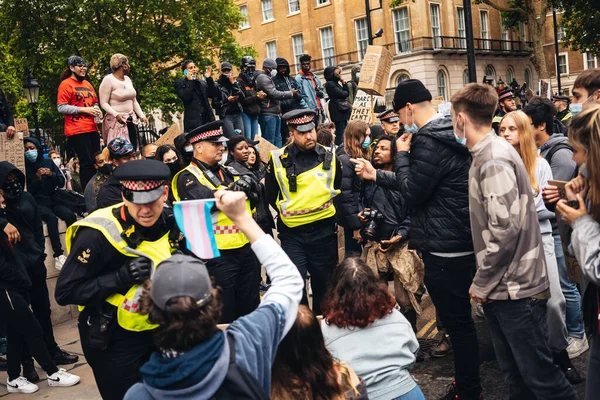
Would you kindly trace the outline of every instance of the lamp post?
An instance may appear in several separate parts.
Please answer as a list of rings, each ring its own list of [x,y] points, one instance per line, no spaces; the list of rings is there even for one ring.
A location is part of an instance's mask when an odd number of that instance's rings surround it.
[[[370,8],[370,0],[365,0],[365,5],[366,19],[367,27],[368,41],[369,45],[373,45],[373,40],[382,36],[383,34],[383,29],[379,29],[374,37],[372,31],[371,19],[370,17],[371,11],[375,11],[381,9],[382,9],[382,4],[383,0],[379,0],[379,7],[375,8]]]
[[[40,138],[38,122],[38,112],[37,105],[39,98],[39,90],[41,86],[34,78],[30,70],[28,69],[26,70],[27,76],[25,81],[23,85],[24,92],[28,102],[32,108],[32,114],[34,119],[35,133],[36,138],[39,140]]]

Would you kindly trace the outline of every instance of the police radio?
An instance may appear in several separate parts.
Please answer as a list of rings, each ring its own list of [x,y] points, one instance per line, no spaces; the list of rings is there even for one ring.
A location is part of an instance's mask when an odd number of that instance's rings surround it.
[[[325,153],[323,161],[323,169],[325,170],[329,170],[331,167],[331,165],[333,158],[334,145],[333,142],[329,150]]]
[[[297,192],[297,177],[295,173],[288,175],[289,185],[289,191],[294,193]]]

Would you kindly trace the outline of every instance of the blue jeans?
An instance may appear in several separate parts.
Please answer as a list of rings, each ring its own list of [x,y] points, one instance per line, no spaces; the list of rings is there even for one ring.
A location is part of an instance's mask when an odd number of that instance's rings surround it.
[[[398,397],[392,400],[426,400],[426,399],[419,386],[417,386],[411,390],[403,395]]]
[[[582,315],[581,295],[577,287],[576,283],[570,280],[567,275],[567,269],[561,240],[559,235],[553,235],[556,259],[557,260],[561,289],[565,298],[566,304],[566,325],[569,336],[580,339],[584,337],[585,330]]]
[[[247,139],[254,140],[255,137],[258,131],[258,121],[259,117],[257,116],[252,117],[244,113],[241,114],[243,123],[244,129],[243,128],[244,135]]]
[[[281,118],[279,116],[266,114],[261,114],[259,117],[259,122],[263,138],[279,148],[282,146],[280,131]]]

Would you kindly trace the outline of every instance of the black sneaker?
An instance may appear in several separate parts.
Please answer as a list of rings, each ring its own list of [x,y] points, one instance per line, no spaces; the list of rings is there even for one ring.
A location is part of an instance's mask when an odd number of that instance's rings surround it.
[[[581,373],[574,367],[572,367],[563,372],[568,381],[573,385],[581,383],[585,381],[586,380],[585,376]]]
[[[456,382],[451,382],[453,383],[449,386],[447,394],[440,398],[439,400],[482,400],[484,399],[482,394],[480,393],[478,396],[474,397],[463,396],[458,394],[456,387]]]
[[[78,361],[79,359],[78,355],[71,354],[59,348],[55,351],[55,352],[51,354],[52,359],[56,365],[61,365],[72,364]]]
[[[31,360],[22,362],[23,370],[23,377],[25,377],[28,381],[32,383],[36,383],[40,381],[39,375],[37,373],[34,366],[33,360],[29,359]]]

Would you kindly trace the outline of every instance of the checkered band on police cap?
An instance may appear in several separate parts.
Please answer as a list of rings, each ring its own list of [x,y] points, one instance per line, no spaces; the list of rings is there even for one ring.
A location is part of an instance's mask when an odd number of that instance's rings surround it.
[[[303,125],[314,121],[314,116],[309,114],[296,118],[290,119],[286,122],[291,125]]]
[[[165,184],[165,180],[124,180],[120,181],[124,188],[133,191],[149,191],[157,188]]]
[[[219,129],[212,130],[204,132],[202,132],[196,135],[191,137],[189,140],[190,144],[192,144],[213,137],[215,137],[223,135],[223,130],[221,126]]]

